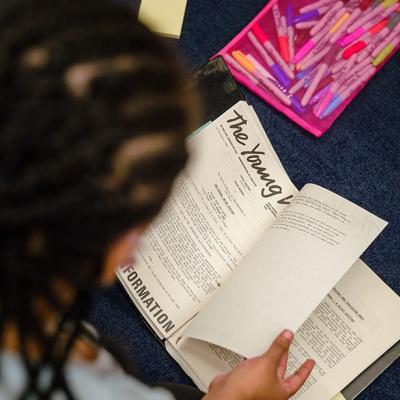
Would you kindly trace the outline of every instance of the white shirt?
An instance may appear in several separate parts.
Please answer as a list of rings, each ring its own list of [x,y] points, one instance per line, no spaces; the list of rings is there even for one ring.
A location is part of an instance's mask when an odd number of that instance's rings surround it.
[[[173,395],[164,389],[160,388],[150,388],[133,377],[125,373],[115,362],[109,353],[101,349],[95,362],[91,363],[84,361],[69,363],[65,370],[65,376],[70,389],[77,400],[174,400]],[[0,385],[0,400],[15,400],[24,388],[26,379],[24,367],[20,358],[15,354],[7,352],[1,352],[0,357],[1,378]],[[52,400],[64,400],[64,395],[53,395]],[[44,382],[47,376],[42,376]]]

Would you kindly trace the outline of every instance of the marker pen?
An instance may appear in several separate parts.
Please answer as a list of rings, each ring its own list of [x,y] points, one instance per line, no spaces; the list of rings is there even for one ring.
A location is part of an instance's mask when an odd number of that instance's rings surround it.
[[[377,46],[381,43],[383,39],[387,34],[384,30],[381,30],[377,35],[372,38],[368,44],[366,41],[367,45],[364,50],[361,51],[357,56],[357,62],[359,63],[362,61],[371,54]]]
[[[316,92],[318,93],[314,94],[309,103],[310,106],[314,106],[315,105],[324,97],[331,87],[332,85],[332,83],[330,83],[318,91]]]
[[[255,24],[251,30],[258,40],[275,60],[277,64],[281,67],[284,72],[290,79],[294,79],[294,74],[280,54],[275,48],[268,37],[259,25]]]
[[[291,101],[291,107],[295,109],[298,113],[303,113],[305,110],[301,107],[300,102],[298,98],[292,94],[285,88],[261,65],[258,62],[251,54],[246,54],[247,58],[253,63],[256,68],[264,77],[268,79],[284,93]]]
[[[223,55],[224,60],[232,67],[251,81],[254,85],[258,85],[259,81],[251,74],[238,63],[232,56],[227,53]]]
[[[274,4],[274,6],[272,6],[272,12],[275,24],[276,30],[277,35],[280,48],[280,52],[282,57],[285,61],[287,63],[289,62],[289,58],[288,41],[287,36],[286,36],[284,31],[283,31],[281,15],[280,13],[278,4]]]
[[[308,40],[295,54],[293,58],[293,63],[296,64],[300,61],[304,59],[310,52],[322,39],[325,35],[329,28],[328,26],[325,28],[319,33],[313,37]]]
[[[373,60],[372,64],[376,67],[378,66],[385,61],[392,52],[398,45],[400,42],[400,36],[396,36],[391,42],[387,44],[384,48]]]
[[[253,45],[269,67],[272,70],[273,74],[284,87],[288,87],[290,85],[291,81],[279,65],[275,63],[258,40],[252,31],[247,32],[247,36]]]
[[[334,4],[330,10],[325,14],[315,26],[311,29],[310,34],[312,36],[316,35],[319,32],[328,24],[331,19],[335,17],[338,11],[343,7],[343,1],[339,1],[335,3]]]
[[[305,13],[302,13],[296,16],[293,20],[295,24],[303,22],[307,22],[312,21],[319,18],[329,10],[330,10],[330,7],[323,7],[319,8],[316,8]]]
[[[294,41],[295,35],[293,19],[293,7],[292,3],[288,3],[286,15],[287,29],[288,42],[289,54],[289,67],[291,64],[291,60],[293,59],[294,53],[294,48],[295,46]]]
[[[391,7],[397,3],[397,0],[386,0],[382,2],[378,1],[374,2],[368,11],[352,25],[348,28],[347,33],[351,33],[358,28],[364,25],[368,22],[373,18],[378,15],[382,12]]]
[[[297,64],[296,67],[297,70],[302,70],[306,69],[312,65],[318,63],[322,58],[326,56],[331,49],[333,47],[329,47],[328,40],[324,40],[320,42],[319,46],[314,49],[302,62]],[[338,46],[334,45],[335,49]],[[336,58],[336,53],[335,56]]]
[[[388,43],[390,43],[400,30],[400,13],[399,13],[392,17],[387,26],[387,27],[382,30],[382,32],[385,31],[388,36],[384,39],[384,41],[380,44],[373,51],[371,56],[376,57],[383,49]]]
[[[342,56],[344,59],[348,59],[353,53],[358,53],[367,48],[367,47],[375,37],[373,36],[379,33],[384,29],[389,20],[385,19],[375,25],[364,34],[359,41],[358,41],[345,49]],[[350,35],[354,35],[358,31],[363,28],[359,28]],[[372,42],[376,43],[376,39]],[[375,48],[376,44],[372,47]],[[378,37],[382,37],[379,34]],[[362,58],[361,57],[360,62]]]
[[[344,47],[350,44],[366,33],[368,30],[372,34],[379,32],[382,29],[388,24],[388,16],[397,9],[397,5],[395,5],[384,10],[384,12],[380,13],[363,26],[356,29],[351,33],[341,38],[337,41],[340,46]]]
[[[351,69],[356,61],[356,55],[354,54],[345,64],[342,72],[341,70],[340,78],[333,82],[333,83],[322,99],[316,110],[315,114],[318,118],[328,106],[336,93],[337,89],[345,82],[347,78],[347,74]]]
[[[333,99],[329,105],[320,116],[320,119],[325,118],[333,112],[337,108],[358,89],[360,85],[361,85],[365,82],[375,73],[376,69],[374,66],[368,66],[367,68],[361,71],[360,77],[351,84],[344,87]]]
[[[334,51],[332,51],[325,57],[323,61],[317,68],[315,75],[310,84],[303,97],[301,101],[301,105],[304,107],[307,106],[312,96],[316,90],[325,73],[327,72],[330,65],[333,60],[335,55]]]
[[[299,10],[301,14],[302,13],[305,13],[315,9],[318,8],[326,6],[329,4],[333,3],[337,0],[321,0],[303,7]]]
[[[347,19],[339,28],[333,35],[330,39],[330,43],[335,43],[346,29],[359,17],[362,12],[360,8],[357,8],[352,11]]]
[[[253,75],[259,82],[258,86],[264,90],[263,85],[270,92],[274,95],[287,106],[291,106],[297,113],[301,113],[305,111],[301,106],[296,100],[293,96],[286,94],[270,79],[265,77],[258,71],[253,63],[240,51],[234,51],[232,54],[235,60],[249,73]]]
[[[315,26],[318,22],[319,21],[311,21],[307,22],[302,22],[298,23],[295,25],[296,29],[298,29],[303,30],[303,29],[307,30]]]

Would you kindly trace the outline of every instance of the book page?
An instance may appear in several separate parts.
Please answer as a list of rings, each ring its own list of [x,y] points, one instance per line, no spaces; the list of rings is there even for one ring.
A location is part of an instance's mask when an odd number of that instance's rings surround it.
[[[290,202],[297,191],[276,159],[276,155],[270,151],[270,146],[264,132],[259,132],[260,128],[254,111],[243,102],[239,102],[233,107],[191,139],[190,144],[193,154],[191,163],[175,183],[173,193],[160,215],[148,230],[136,255],[135,265],[129,265],[119,270],[118,276],[146,318],[156,326],[159,336],[168,337],[198,312],[203,305],[220,287],[241,262],[248,251]]]
[[[400,297],[394,292],[359,259],[296,333],[290,352],[288,364],[288,372],[293,372],[295,367],[307,358],[314,358],[317,364],[303,388],[291,399],[296,400],[327,400],[333,397],[353,380],[365,369],[400,339]]]
[[[318,364],[304,386],[292,399],[299,400],[331,400],[341,390],[357,377],[365,369],[400,339],[400,297],[395,293],[365,264],[361,260],[357,260],[342,278],[295,333],[294,340],[289,352],[288,373],[292,373],[306,358],[314,358]],[[243,358],[238,354],[221,347],[206,342],[183,336],[183,329],[169,340],[167,349],[179,363],[185,365],[184,369],[202,390],[207,390],[209,384],[216,375],[227,372],[238,364]]]
[[[252,249],[241,265],[218,292],[191,322],[185,331],[185,335],[222,346],[247,357],[259,355],[272,341],[279,332],[286,328],[295,331],[381,231],[387,225],[384,221],[334,193],[313,184],[308,184],[299,193]]]

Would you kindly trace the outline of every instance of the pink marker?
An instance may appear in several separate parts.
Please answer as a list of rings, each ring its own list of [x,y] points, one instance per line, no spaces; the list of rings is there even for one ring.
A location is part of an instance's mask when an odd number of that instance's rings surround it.
[[[293,58],[293,63],[296,64],[307,56],[326,34],[329,28],[327,25],[320,33],[311,38],[298,50]]]
[[[360,16],[361,12],[362,12],[360,8],[355,8],[352,12],[349,17],[330,39],[330,43],[335,43],[339,38],[354,21],[354,20]]]
[[[331,49],[333,47],[330,47],[327,40],[323,40],[313,50],[306,58],[302,60],[302,62],[296,65],[296,69],[300,71],[305,70],[310,67],[310,66],[319,62],[322,58],[326,56]],[[336,49],[336,44],[335,47]],[[336,58],[336,53],[335,56]]]
[[[340,78],[333,83],[330,89],[322,99],[315,113],[316,116],[319,117],[327,107],[330,103],[334,96],[338,88],[345,82],[347,78],[346,76],[353,66],[356,60],[356,54],[353,54],[349,60],[347,60],[342,72]]]
[[[338,40],[338,44],[343,47],[344,47],[350,44],[366,33],[366,32],[371,30],[371,33],[375,33],[382,29],[387,25],[388,21],[386,18],[393,12],[397,9],[397,5],[393,5],[395,6],[390,7],[383,12],[379,14],[374,18],[369,21],[366,25],[358,28],[351,33],[345,36]]]
[[[320,20],[310,31],[310,35],[313,36],[315,35],[323,29],[324,29],[331,19],[335,17],[337,12],[343,7],[343,2],[341,1],[337,1],[332,7]]]
[[[391,8],[395,4],[397,8],[397,0],[385,0],[374,8],[373,6],[368,9],[367,12],[352,25],[348,28],[347,33],[351,33],[357,29],[358,28],[364,25],[372,19],[377,16],[381,13],[385,11],[386,9]]]
[[[334,58],[335,54],[333,49],[330,54],[328,54],[321,64],[317,67],[317,69],[316,73],[304,95],[301,101],[301,105],[304,107],[307,106],[312,96],[316,90],[318,85],[327,71],[330,65]]]
[[[275,60],[276,62],[290,79],[294,79],[294,74],[289,67],[280,54],[275,48],[269,39],[269,38],[265,33],[260,26],[256,24],[252,28],[251,30],[258,40]]]

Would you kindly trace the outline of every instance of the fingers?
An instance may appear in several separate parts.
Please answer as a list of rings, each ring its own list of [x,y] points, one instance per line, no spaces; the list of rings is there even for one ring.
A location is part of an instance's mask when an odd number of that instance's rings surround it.
[[[304,362],[296,372],[285,380],[283,383],[289,397],[296,393],[304,383],[310,374],[312,370],[315,365],[315,361],[310,359],[309,359]]]
[[[280,362],[283,357],[288,351],[291,342],[293,338],[293,334],[290,330],[285,330],[275,339],[270,347],[263,357],[269,359],[278,368]]]
[[[288,357],[289,353],[287,352],[286,352],[281,359],[277,370],[278,377],[281,381],[284,379],[287,367]]]

